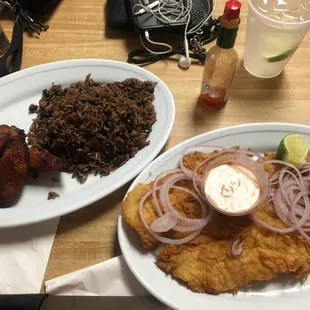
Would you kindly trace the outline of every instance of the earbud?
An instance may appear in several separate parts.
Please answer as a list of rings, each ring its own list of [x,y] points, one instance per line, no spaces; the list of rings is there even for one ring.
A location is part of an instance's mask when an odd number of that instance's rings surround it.
[[[185,56],[182,56],[179,60],[179,66],[183,69],[188,69],[191,65],[191,59],[189,55],[189,48],[187,39],[185,34],[184,46],[185,50]]]
[[[182,56],[179,60],[179,66],[183,69],[188,69],[191,65],[191,59],[184,56]]]

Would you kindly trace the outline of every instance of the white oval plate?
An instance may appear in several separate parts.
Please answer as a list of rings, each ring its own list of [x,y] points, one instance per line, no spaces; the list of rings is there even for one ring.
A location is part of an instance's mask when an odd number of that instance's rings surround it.
[[[15,73],[0,79],[0,124],[14,125],[28,132],[34,115],[28,114],[28,106],[32,103],[37,103],[41,97],[42,90],[50,87],[53,83],[65,86],[84,79],[89,72],[97,82],[108,82],[121,81],[127,78],[137,78],[141,80],[149,80],[157,82],[154,105],[157,115],[157,121],[153,126],[149,137],[150,145],[139,151],[135,157],[129,160],[126,164],[115,171],[108,176],[103,178],[90,176],[86,183],[81,185],[67,173],[61,173],[58,177],[60,182],[52,182],[50,170],[45,175],[41,174],[36,181],[30,176],[20,199],[16,205],[7,209],[0,209],[0,228],[28,224],[49,219],[69,213],[92,203],[116,190],[136,176],[147,164],[151,162],[164,146],[171,132],[175,116],[175,107],[172,95],[168,88],[158,77],[144,69],[126,63],[107,60],[92,60],[85,59],[56,62],[38,66]],[[54,200],[47,200],[47,195],[50,190],[60,193],[60,197]]]
[[[118,237],[122,252],[129,267],[136,277],[147,290],[162,302],[174,309],[181,310],[250,310],[272,310],[276,309],[287,310],[297,309],[302,310],[309,309],[310,299],[310,282],[309,278],[301,287],[298,281],[284,279],[272,281],[265,284],[260,283],[249,290],[240,292],[236,295],[228,294],[212,295],[195,293],[168,276],[155,265],[155,252],[149,252],[141,251],[141,243],[136,232],[129,228],[120,215],[118,223]],[[290,132],[299,132],[310,142],[310,127],[290,124],[264,123],[260,124],[248,124],[220,129],[197,136],[178,145],[161,155],[142,171],[133,183],[128,191],[132,190],[137,183],[147,183],[152,180],[161,172],[177,166],[180,154],[185,147],[205,142],[207,144],[229,147],[235,145],[239,145],[243,148],[250,147],[259,152],[275,152],[279,142],[284,135]],[[148,176],[152,172],[152,177]]]

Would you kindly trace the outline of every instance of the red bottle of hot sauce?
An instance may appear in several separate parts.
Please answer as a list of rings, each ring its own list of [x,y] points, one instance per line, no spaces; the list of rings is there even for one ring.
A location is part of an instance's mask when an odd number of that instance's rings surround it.
[[[206,57],[202,83],[199,101],[203,104],[213,109],[221,109],[226,105],[228,98],[231,85],[236,69],[238,61],[238,55],[234,48],[235,41],[237,36],[238,29],[240,22],[240,17],[241,2],[234,0],[230,0],[226,2],[224,13],[220,18],[220,28],[217,39],[217,44],[209,50]]]

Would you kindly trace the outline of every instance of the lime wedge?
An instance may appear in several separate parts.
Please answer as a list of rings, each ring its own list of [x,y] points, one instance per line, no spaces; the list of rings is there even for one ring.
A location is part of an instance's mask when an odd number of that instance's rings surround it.
[[[298,168],[301,168],[306,161],[306,159],[308,155],[310,145],[299,135],[297,134],[287,134],[281,141],[278,148],[277,153],[277,159],[285,161],[290,163],[294,165]]]
[[[266,57],[267,61],[270,62],[277,62],[282,61],[286,59],[292,55],[293,55],[297,48],[298,47],[295,47],[282,53],[274,56]]]

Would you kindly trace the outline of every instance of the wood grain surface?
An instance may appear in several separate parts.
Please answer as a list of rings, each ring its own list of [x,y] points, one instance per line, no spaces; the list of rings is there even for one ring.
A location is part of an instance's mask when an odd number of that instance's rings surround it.
[[[203,69],[201,65],[195,64],[187,71],[179,69],[176,60],[166,60],[144,67],[158,76],[166,83],[174,95],[176,107],[176,119],[171,136],[165,148],[168,149],[193,136],[221,127],[252,122],[286,122],[310,125],[310,38],[309,33],[285,70],[278,78],[264,80],[256,78],[247,73],[242,64],[246,27],[247,1],[242,0],[242,20],[236,44],[236,49],[240,57],[240,63],[234,80],[230,99],[227,106],[219,112],[211,112],[197,105],[197,97],[199,93]],[[23,68],[54,61],[77,58],[94,58],[126,61],[128,50],[141,47],[136,34],[115,32],[106,29],[105,20],[105,0],[63,0],[49,20],[50,29],[38,38],[25,36],[23,64]],[[61,218],[44,279],[56,277],[108,259],[120,253],[117,241],[116,225],[122,199],[129,186],[129,183],[108,197],[90,206]],[[0,22],[9,37],[12,32],[12,20],[8,18]],[[225,0],[218,0],[215,16],[219,16],[222,12]]]

